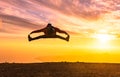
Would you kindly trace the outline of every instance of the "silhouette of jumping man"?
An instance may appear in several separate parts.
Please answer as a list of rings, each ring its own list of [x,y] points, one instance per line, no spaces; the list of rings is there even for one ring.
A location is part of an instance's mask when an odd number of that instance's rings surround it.
[[[33,31],[28,35],[28,39],[29,41],[36,40],[42,38],[59,38],[64,40],[69,41],[70,36],[69,35],[68,33],[64,31],[52,26],[52,24],[48,23],[46,27],[42,29]],[[39,33],[40,32],[44,32],[44,35],[42,35],[35,37],[34,36],[33,38],[29,35],[35,33]],[[63,37],[55,34],[57,33],[57,32],[66,34],[67,36],[68,37]]]

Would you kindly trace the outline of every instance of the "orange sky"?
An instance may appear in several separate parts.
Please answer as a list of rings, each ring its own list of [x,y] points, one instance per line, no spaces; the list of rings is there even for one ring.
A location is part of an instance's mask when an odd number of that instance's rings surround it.
[[[120,40],[118,37],[120,33],[120,25],[119,27],[120,21],[120,1],[118,0],[63,0],[54,0],[56,1],[50,0],[7,0],[3,1],[4,0],[0,1],[0,54],[0,62],[37,62],[58,61],[67,61],[94,62],[115,62],[120,63],[119,57],[120,55],[120,47],[119,49],[120,44]],[[28,34],[32,31],[38,29],[40,29],[46,26],[48,22],[51,22],[54,26],[66,31],[70,34],[70,41],[68,42],[58,39],[42,39],[30,42],[28,42],[27,37]]]

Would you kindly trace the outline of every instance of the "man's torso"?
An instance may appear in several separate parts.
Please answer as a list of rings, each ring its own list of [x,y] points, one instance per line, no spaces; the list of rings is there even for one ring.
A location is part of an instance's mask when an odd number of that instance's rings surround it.
[[[52,36],[56,35],[56,30],[52,27],[48,28],[46,28],[44,33],[45,33],[46,36]]]

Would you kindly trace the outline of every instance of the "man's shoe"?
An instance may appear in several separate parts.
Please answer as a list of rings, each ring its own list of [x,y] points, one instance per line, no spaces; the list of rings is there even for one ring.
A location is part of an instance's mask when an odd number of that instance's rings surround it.
[[[70,36],[66,37],[66,41],[69,41],[69,37]]]
[[[28,36],[28,40],[31,41],[32,39],[29,34]]]

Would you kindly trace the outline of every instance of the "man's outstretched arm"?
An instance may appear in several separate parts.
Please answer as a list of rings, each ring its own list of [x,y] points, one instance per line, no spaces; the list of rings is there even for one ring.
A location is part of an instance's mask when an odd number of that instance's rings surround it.
[[[30,34],[34,33],[43,32],[45,30],[43,29],[39,29],[41,30],[36,30],[31,32]]]
[[[66,32],[57,28],[55,28],[57,32],[66,34],[67,35],[66,40],[69,41],[70,35]]]
[[[55,28],[57,32],[67,34],[65,35],[70,35],[68,33],[64,31],[57,28]]]
[[[29,34],[28,35],[28,40],[30,41],[34,39],[35,38],[33,38],[29,35],[33,33],[44,32],[45,28],[42,29],[33,31]]]

